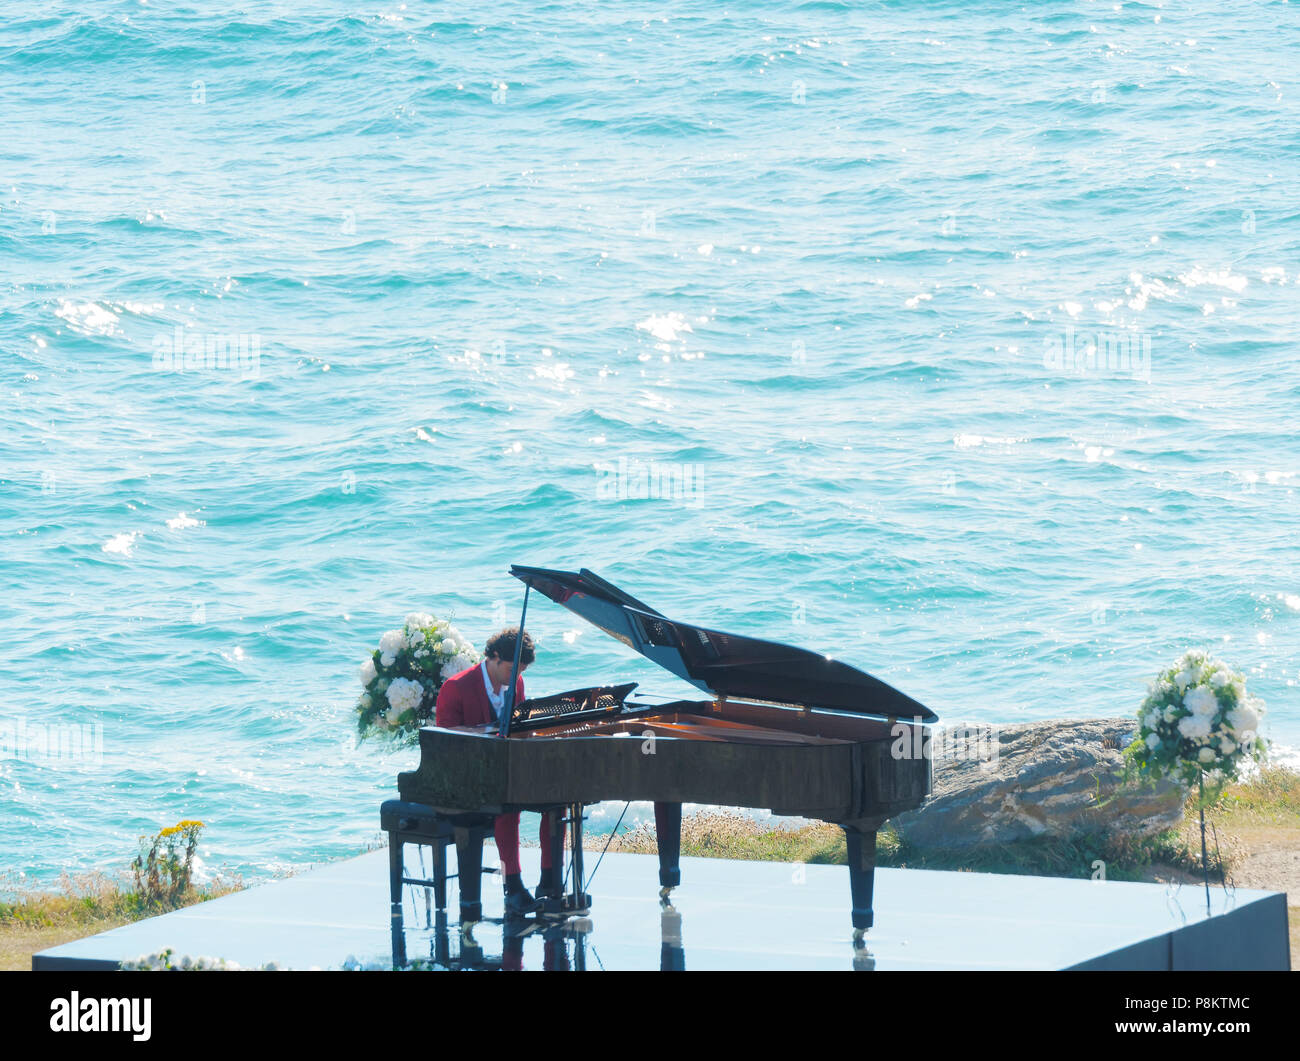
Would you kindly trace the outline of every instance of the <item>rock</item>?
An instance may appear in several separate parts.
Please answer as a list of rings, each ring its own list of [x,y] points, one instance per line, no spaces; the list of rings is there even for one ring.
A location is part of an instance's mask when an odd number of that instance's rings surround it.
[[[943,731],[945,749],[935,749],[933,796],[924,806],[891,819],[891,823],[908,843],[921,847],[950,847],[1079,833],[1113,831],[1141,835],[1160,832],[1181,822],[1184,795],[1177,785],[1165,781],[1155,788],[1130,785],[1104,806],[1097,806],[1099,778],[1103,800],[1117,791],[1117,775],[1123,767],[1121,754],[1137,729],[1134,719],[1100,719],[1096,720],[1061,720]]]

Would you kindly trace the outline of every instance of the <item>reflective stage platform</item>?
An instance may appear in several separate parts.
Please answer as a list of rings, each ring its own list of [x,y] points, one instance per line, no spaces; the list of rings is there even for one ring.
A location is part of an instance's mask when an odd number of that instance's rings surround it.
[[[658,901],[657,858],[651,855],[607,854],[588,889],[594,898],[590,917],[551,927],[531,920],[503,925],[499,877],[483,880],[485,917],[466,939],[459,928],[455,882],[449,886],[449,921],[427,912],[424,888],[406,887],[401,935],[391,931],[387,850],[382,850],[47,950],[33,957],[33,969],[101,969],[170,947],[178,955],[220,957],[249,969],[269,964],[292,969],[392,968],[395,945],[411,963],[438,968],[770,970],[1289,969],[1286,899],[1281,893],[1211,888],[1212,914],[1207,918],[1203,887],[878,868],[875,895],[876,922],[863,951],[853,948],[847,869],[836,866],[682,858],[682,882],[667,910]],[[537,881],[538,850],[522,851],[525,883]],[[421,877],[416,851],[407,847],[407,870]]]

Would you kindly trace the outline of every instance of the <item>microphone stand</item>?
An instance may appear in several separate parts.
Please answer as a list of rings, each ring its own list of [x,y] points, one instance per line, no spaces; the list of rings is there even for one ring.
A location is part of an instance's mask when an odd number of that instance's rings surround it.
[[[525,582],[525,591],[521,616],[517,634],[510,682],[503,703],[501,717],[499,721],[499,735],[506,738],[509,734],[514,705],[519,672],[520,659],[530,586]]]

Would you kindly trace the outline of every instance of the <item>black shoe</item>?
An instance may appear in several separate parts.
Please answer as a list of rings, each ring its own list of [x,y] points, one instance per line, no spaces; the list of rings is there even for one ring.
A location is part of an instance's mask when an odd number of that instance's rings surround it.
[[[558,876],[553,868],[542,868],[539,882],[535,890],[535,895],[538,900],[560,897],[561,891]]]
[[[516,891],[507,891],[504,896],[504,904],[505,912],[508,917],[520,917],[535,913],[542,905],[522,886]]]

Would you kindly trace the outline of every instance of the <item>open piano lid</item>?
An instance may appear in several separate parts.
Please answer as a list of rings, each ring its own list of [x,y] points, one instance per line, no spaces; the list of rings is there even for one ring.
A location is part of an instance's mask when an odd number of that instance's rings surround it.
[[[514,565],[509,573],[684,680],[714,695],[828,709],[869,716],[936,722],[938,717],[923,705],[881,681],[846,664],[813,652],[774,642],[716,631],[671,620],[585,568],[577,573]]]

